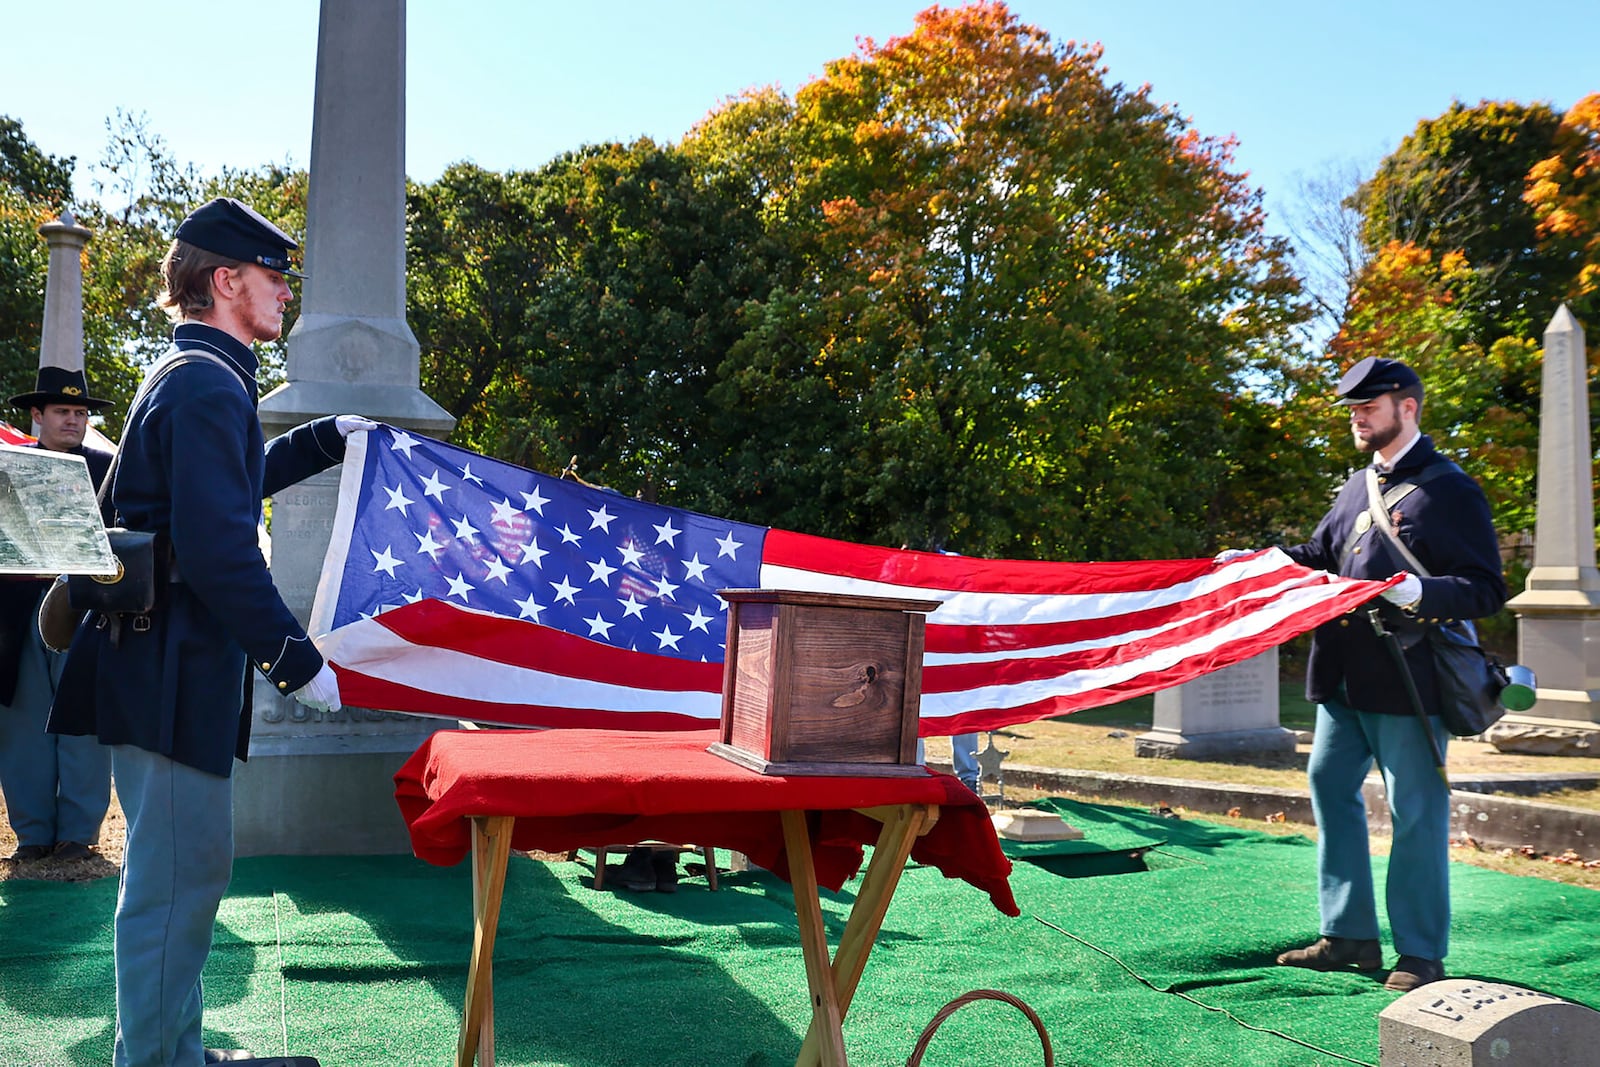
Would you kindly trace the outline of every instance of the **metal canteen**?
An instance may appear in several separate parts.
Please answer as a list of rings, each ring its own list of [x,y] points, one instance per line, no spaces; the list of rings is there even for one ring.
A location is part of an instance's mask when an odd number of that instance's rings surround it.
[[[1505,668],[1509,684],[1501,691],[1499,699],[1502,706],[1507,710],[1513,712],[1522,712],[1532,708],[1537,699],[1537,681],[1535,673],[1531,668],[1518,664],[1514,664]]]

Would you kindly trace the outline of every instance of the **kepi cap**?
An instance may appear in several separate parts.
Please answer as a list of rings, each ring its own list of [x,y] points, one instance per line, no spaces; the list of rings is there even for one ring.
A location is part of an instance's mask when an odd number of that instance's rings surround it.
[[[306,276],[290,267],[289,253],[299,247],[296,241],[249,206],[234,198],[218,197],[199,207],[180,224],[175,234],[176,239],[217,255],[240,262],[257,264],[274,271],[295,277]]]
[[[43,366],[39,369],[34,391],[13,396],[9,400],[10,404],[23,409],[42,408],[49,404],[61,404],[81,406],[94,411],[111,405],[112,401],[89,396],[85,372],[52,366]]]
[[[1421,384],[1418,375],[1401,361],[1379,357],[1366,357],[1355,364],[1344,374],[1337,386],[1334,403],[1349,406],[1367,402],[1387,394]]]

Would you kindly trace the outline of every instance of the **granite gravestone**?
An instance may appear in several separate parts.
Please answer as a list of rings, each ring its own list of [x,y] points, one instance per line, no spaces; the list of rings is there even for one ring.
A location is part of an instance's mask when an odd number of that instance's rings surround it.
[[[1220,759],[1295,752],[1296,735],[1279,724],[1278,652],[1275,647],[1252,658],[1155,694],[1153,729],[1135,738],[1135,755],[1155,758]]]
[[[319,26],[302,309],[288,340],[288,382],[262,399],[259,416],[269,437],[313,417],[350,412],[438,437],[448,433],[455,420],[418,389],[420,348],[406,321],[404,192],[405,4],[322,0]],[[250,760],[236,772],[235,835],[239,855],[406,852],[410,847],[393,796],[393,772],[429,733],[446,722],[350,706],[335,713],[313,712],[256,678]],[[332,526],[341,471],[336,467],[273,497],[271,563],[275,583],[302,624],[308,621]]]
[[[84,370],[82,295],[82,254],[93,232],[79,225],[70,211],[65,211],[54,221],[41,225],[37,231],[45,238],[49,251],[44,314],[41,333],[40,367],[53,366],[75,371]]]
[[[1519,661],[1533,669],[1538,679],[1537,702],[1528,713],[1511,713],[1487,732],[1486,739],[1504,751],[1588,755],[1600,741],[1600,660],[1590,651],[1600,646],[1600,572],[1596,566],[1592,448],[1588,390],[1588,360],[1583,327],[1564,304],[1558,309],[1545,332],[1542,372],[1535,557],[1524,591],[1507,604],[1519,617]]]
[[[1600,1062],[1600,1012],[1547,994],[1509,985],[1464,979],[1445,979],[1406,993],[1379,1015],[1380,1067],[1585,1067]]]

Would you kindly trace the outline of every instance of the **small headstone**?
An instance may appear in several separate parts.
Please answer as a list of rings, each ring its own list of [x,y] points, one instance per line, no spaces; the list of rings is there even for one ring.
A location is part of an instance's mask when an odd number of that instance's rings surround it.
[[[1401,996],[1379,1015],[1380,1067],[1508,1067],[1525,1064],[1543,1067],[1586,1067],[1595,1063],[1600,1043],[1600,1012],[1541,992],[1504,984],[1465,979],[1444,979]]]
[[[1135,755],[1145,757],[1203,760],[1294,753],[1296,736],[1279,724],[1278,656],[1276,647],[1247,660],[1155,694],[1153,730],[1135,737]]]

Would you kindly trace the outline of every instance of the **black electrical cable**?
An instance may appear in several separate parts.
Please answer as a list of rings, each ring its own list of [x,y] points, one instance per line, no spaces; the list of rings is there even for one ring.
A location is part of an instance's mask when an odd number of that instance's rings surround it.
[[[1153,991],[1181,998],[1205,1010],[1220,1013],[1236,1024],[1248,1030],[1272,1035],[1321,1054],[1364,1067],[1374,1067],[1378,1066],[1312,1044],[1277,1030],[1254,1025],[1238,1018],[1226,1009],[1206,1004],[1187,994],[1168,988],[1164,989],[1155,985],[1112,953],[1034,914],[1035,920],[1055,931],[1110,959],[1136,980]]]

